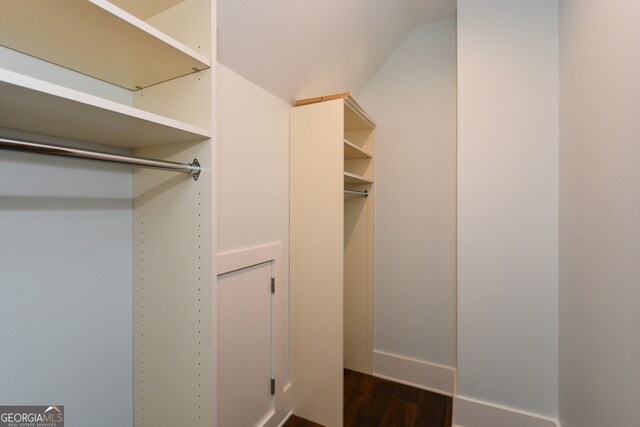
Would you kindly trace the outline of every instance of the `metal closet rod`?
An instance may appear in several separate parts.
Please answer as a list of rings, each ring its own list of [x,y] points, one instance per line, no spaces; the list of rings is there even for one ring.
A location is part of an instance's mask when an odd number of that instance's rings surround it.
[[[358,190],[344,189],[344,193],[347,194],[360,195],[358,196],[368,197],[369,193],[367,190],[361,191]]]
[[[192,176],[194,180],[198,179],[202,169],[197,159],[194,159],[192,163],[187,164],[169,161],[163,161],[146,158],[127,156],[87,150],[78,149],[54,145],[37,143],[21,140],[5,138],[0,138],[0,149],[42,154],[100,161],[119,164],[170,171],[188,174]]]

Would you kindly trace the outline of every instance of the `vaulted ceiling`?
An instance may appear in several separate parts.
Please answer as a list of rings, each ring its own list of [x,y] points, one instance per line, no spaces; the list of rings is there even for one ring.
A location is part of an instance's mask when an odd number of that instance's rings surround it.
[[[288,102],[301,98],[344,92],[358,93],[366,84],[413,26],[455,15],[455,0],[218,0],[218,61],[249,80]]]

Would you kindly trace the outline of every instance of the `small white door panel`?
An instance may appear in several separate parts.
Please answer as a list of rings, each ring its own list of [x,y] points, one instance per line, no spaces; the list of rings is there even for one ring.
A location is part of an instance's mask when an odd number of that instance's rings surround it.
[[[272,355],[273,329],[273,302],[271,290],[272,263],[268,262],[218,276],[218,358],[217,367],[218,379],[217,383],[218,399],[218,427],[261,426],[275,413],[275,401],[271,393],[271,380],[273,373]]]

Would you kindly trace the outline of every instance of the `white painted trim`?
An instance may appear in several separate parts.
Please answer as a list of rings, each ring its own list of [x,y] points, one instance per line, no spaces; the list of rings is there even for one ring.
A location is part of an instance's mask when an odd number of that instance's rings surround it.
[[[280,242],[270,244],[221,253],[217,254],[217,258],[218,276],[223,274],[271,261],[282,257],[283,251],[283,244]]]
[[[373,360],[373,375],[377,377],[386,379],[425,390],[431,391],[449,396],[454,396],[456,379],[456,370],[450,367],[444,366],[402,356],[378,351],[374,351]]]
[[[560,423],[556,421],[555,423],[556,427],[561,427],[561,424]],[[452,427],[464,427],[456,424],[453,424]]]
[[[454,427],[559,427],[558,421],[554,420],[534,414],[475,400],[467,397],[455,396],[453,404]]]
[[[285,417],[283,420],[277,427],[283,427],[289,419],[289,418],[294,414],[290,411]]]

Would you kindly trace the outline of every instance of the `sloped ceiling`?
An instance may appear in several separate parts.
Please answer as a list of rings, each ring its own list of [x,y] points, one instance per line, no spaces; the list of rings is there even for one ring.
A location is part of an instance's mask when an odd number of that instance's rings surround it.
[[[218,0],[218,60],[225,66],[291,104],[296,99],[342,92],[358,93],[366,84],[407,33],[415,25],[443,18],[455,13],[455,0]]]
[[[442,19],[456,15],[456,0],[408,0],[414,24],[418,25]]]

